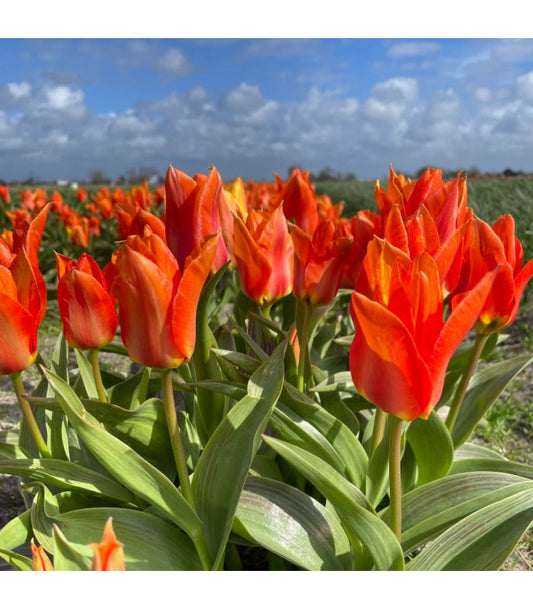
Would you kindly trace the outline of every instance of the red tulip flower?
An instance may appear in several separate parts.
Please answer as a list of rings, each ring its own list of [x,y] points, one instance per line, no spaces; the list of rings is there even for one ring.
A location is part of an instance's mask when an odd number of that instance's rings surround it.
[[[227,248],[232,252],[239,277],[241,288],[244,293],[261,306],[268,306],[280,298],[290,293],[293,287],[294,267],[294,248],[281,205],[271,213],[262,211],[250,210],[245,221],[238,215],[234,216],[232,246]]]
[[[356,330],[350,353],[350,367],[355,386],[362,395],[382,410],[408,422],[418,417],[427,418],[441,396],[447,366],[456,349],[474,325],[492,288],[498,268],[487,274],[468,292],[445,321],[443,317],[443,294],[437,262],[425,251],[412,260],[405,253],[377,237],[369,245],[364,267],[368,285],[366,294],[356,291],[352,294],[351,313]]]
[[[117,329],[118,321],[114,302],[108,291],[106,281],[103,274],[98,265],[92,257],[86,253],[82,254],[77,263],[61,254],[56,253],[57,272],[58,276],[57,299],[65,337],[71,346],[78,349],[99,349],[113,340]]]
[[[125,571],[125,566],[123,544],[118,541],[113,530],[111,517],[109,518],[105,526],[103,536],[101,542],[89,544],[94,553],[91,571]]]
[[[213,264],[218,245],[219,235],[212,235],[205,238],[186,261],[182,272],[174,256],[164,241],[146,226],[143,236],[135,235],[129,236],[116,253],[106,269],[106,276],[109,280],[110,291],[118,300],[121,336],[132,360],[150,367],[161,368],[176,368],[183,362],[189,360],[194,350],[196,337],[196,310],[202,288]]]
[[[220,229],[219,205],[222,188],[222,180],[218,171],[213,167],[208,176],[198,174],[192,177],[170,166],[165,177],[165,223],[167,242],[180,268],[183,268],[187,258],[206,236],[214,234]],[[212,270],[216,271],[227,262],[228,256],[223,239],[219,239]]]
[[[347,254],[354,238],[342,230],[340,225],[336,226],[332,220],[321,220],[312,234],[308,234],[295,225],[290,225],[292,239],[294,243],[295,257],[294,290],[296,297],[313,305],[328,304],[335,298],[343,275]]]
[[[515,223],[512,215],[504,214],[491,226],[476,217],[471,224],[464,265],[456,294],[452,300],[452,309],[464,298],[464,294],[474,286],[489,272],[499,266],[493,288],[480,314],[476,329],[481,333],[492,333],[508,326],[516,319],[522,294],[528,282],[533,275],[533,259],[523,266],[523,250],[521,242],[515,235]]]
[[[21,248],[8,267],[0,265],[0,374],[14,374],[22,371],[33,363],[37,354],[37,332],[46,310],[46,288],[40,270],[31,264],[24,248]]]
[[[280,192],[274,207],[283,204],[284,213],[287,220],[295,224],[303,231],[309,234],[313,234],[319,222],[319,212],[314,190],[309,179],[309,172],[301,173],[300,169],[295,169],[286,183],[283,183],[277,175],[276,179],[280,188]]]

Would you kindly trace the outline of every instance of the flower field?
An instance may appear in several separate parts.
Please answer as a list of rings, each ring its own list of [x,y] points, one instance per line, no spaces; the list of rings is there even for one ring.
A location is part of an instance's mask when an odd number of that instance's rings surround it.
[[[464,175],[445,181],[440,170],[428,168],[417,181],[391,171],[387,183],[311,184],[307,173],[295,169],[286,181],[276,176],[272,183],[224,182],[217,169],[192,176],[169,166],[163,186],[64,191],[0,189],[0,368],[2,393],[18,408],[18,418],[0,418],[0,475],[18,477],[24,507],[0,529],[0,562],[19,570],[498,570],[524,538],[533,520],[533,464],[530,457],[530,364],[528,283],[533,275],[533,181],[468,181]],[[494,417],[513,390],[506,435],[525,437],[523,453],[500,450],[494,441],[501,426]],[[521,424],[512,429],[513,411]]]

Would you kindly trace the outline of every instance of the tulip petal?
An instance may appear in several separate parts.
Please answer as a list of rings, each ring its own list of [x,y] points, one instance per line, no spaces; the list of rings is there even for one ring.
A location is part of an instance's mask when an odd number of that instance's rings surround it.
[[[72,347],[80,349],[99,349],[113,340],[117,327],[117,317],[114,305],[106,289],[91,275],[75,269],[59,281],[57,291],[57,298],[66,339]]]
[[[0,374],[11,374],[22,371],[32,364],[35,358],[37,349],[37,333],[38,325],[32,315],[26,311],[20,303],[4,294],[0,294]]]
[[[174,342],[185,360],[189,360],[194,351],[196,336],[196,315],[198,302],[203,287],[212,266],[217,250],[220,233],[205,238],[200,245],[197,257],[188,259],[187,263],[177,290],[176,296],[172,305],[171,324]]]
[[[416,346],[412,337],[404,325],[398,318],[379,303],[372,301],[355,291],[352,296],[351,309],[357,327],[350,353],[350,366],[354,383],[360,393],[379,408],[404,420],[408,421],[417,417],[428,407],[432,392],[429,371]]]

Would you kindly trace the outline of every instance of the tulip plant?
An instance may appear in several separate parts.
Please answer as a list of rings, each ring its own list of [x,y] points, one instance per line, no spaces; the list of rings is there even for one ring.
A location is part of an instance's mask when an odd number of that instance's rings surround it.
[[[500,567],[533,521],[533,468],[509,460],[470,441],[476,425],[509,383],[533,358],[490,359],[517,314],[521,296],[533,272],[533,260],[526,263],[509,214],[490,227],[468,207],[466,177],[443,181],[441,170],[429,169],[415,182],[391,171],[387,190],[376,184],[377,214],[367,209],[348,219],[327,197],[317,196],[307,174],[295,169],[287,182],[225,185],[216,168],[193,177],[169,166],[163,192],[150,193],[146,185],[128,192],[79,193],[77,212],[57,197],[25,192],[19,213],[10,210],[12,226],[0,236],[0,373],[11,377],[23,417],[18,431],[0,431],[0,473],[19,476],[26,510],[0,529],[0,558],[18,570],[492,570]],[[82,251],[77,260],[56,248],[57,299],[62,328],[49,361],[38,351],[37,332],[46,312],[48,293],[41,269],[48,252],[39,249],[49,217],[65,226],[70,243]],[[41,380],[31,395],[24,390],[24,370],[37,365]],[[113,352],[128,374],[100,366],[103,352]]]

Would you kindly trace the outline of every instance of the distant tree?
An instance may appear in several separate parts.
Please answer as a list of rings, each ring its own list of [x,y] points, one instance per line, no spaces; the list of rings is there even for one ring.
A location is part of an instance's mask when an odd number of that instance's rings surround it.
[[[104,172],[100,169],[93,169],[89,174],[89,178],[91,183],[94,184],[103,184],[109,182],[109,181],[106,177]]]
[[[347,172],[342,176],[342,180],[345,181],[357,181],[357,178],[355,173],[353,172]]]

